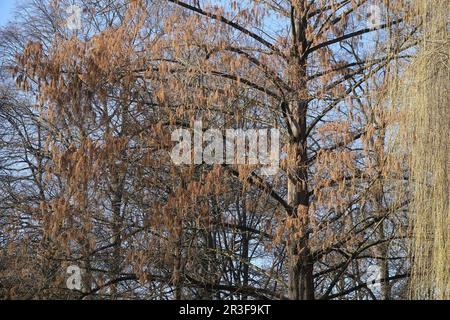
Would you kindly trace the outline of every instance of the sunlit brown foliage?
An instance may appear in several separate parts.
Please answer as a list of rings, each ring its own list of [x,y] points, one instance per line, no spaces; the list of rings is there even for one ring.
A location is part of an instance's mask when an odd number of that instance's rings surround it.
[[[7,227],[1,230],[8,253],[2,253],[0,271],[8,282],[1,282],[1,296],[12,298],[106,298],[191,299],[268,298],[312,299],[355,298],[403,298],[409,273],[405,236],[408,229],[407,196],[403,191],[407,178],[404,164],[387,151],[397,117],[389,103],[390,83],[402,72],[414,52],[420,23],[406,0],[384,1],[223,1],[200,4],[196,1],[160,0],[77,2],[84,10],[81,30],[66,30],[63,14],[67,2],[41,0],[29,6],[28,25],[41,20],[57,28],[5,42],[18,48],[5,57],[19,88],[34,102],[31,130],[40,132],[26,170],[32,171],[31,185],[37,196],[21,202],[20,188],[8,187]],[[170,158],[171,132],[177,128],[192,128],[195,120],[202,120],[204,128],[277,128],[281,130],[281,171],[274,177],[259,176],[254,165],[174,165]],[[65,288],[66,268],[74,263],[83,269],[83,289],[79,292]],[[381,290],[372,291],[365,285],[367,267],[378,264],[381,271]],[[367,9],[376,4],[383,15],[376,25],[368,25]],[[26,270],[39,280],[31,284],[15,279],[14,268]],[[25,217],[34,223],[33,232],[25,231],[19,222]],[[27,256],[40,271],[28,269]]]

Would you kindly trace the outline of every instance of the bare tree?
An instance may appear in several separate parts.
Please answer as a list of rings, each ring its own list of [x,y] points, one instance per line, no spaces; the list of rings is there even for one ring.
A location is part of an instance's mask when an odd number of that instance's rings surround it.
[[[220,299],[287,298],[291,299],[376,298],[403,298],[404,279],[409,275],[406,250],[407,198],[395,192],[406,183],[403,165],[386,152],[395,118],[388,103],[389,84],[408,63],[416,42],[417,21],[408,18],[410,1],[281,1],[219,2],[207,5],[197,1],[77,1],[83,10],[81,29],[67,30],[64,0],[54,4],[41,0],[26,5],[25,25],[12,24],[1,32],[6,50],[3,58],[21,90],[9,91],[14,99],[25,94],[30,102],[17,109],[11,99],[2,99],[2,115],[14,129],[11,140],[2,134],[2,151],[16,146],[20,157],[25,157],[23,172],[30,176],[31,186],[17,172],[16,156],[8,151],[0,163],[10,181],[16,180],[32,189],[25,191],[3,179],[1,191],[11,197],[11,206],[2,210],[16,217],[1,226],[2,240],[26,247],[35,232],[34,244],[43,258],[36,264],[43,269],[42,284],[48,291],[31,294],[42,298],[71,293],[81,298]],[[261,176],[256,165],[210,164],[174,165],[170,158],[172,131],[178,128],[192,129],[196,120],[202,120],[204,128],[235,129],[279,129],[281,133],[281,162],[279,174],[269,177]],[[65,289],[65,268],[71,264],[81,265],[84,275],[83,290],[73,293]],[[381,269],[381,292],[366,287],[367,267],[376,264]],[[33,221],[33,233],[22,224],[21,210]],[[24,237],[12,239],[7,230],[11,228]],[[376,7],[378,15],[368,20],[366,14]],[[33,125],[24,133],[24,118]],[[1,258],[11,264],[11,253]],[[17,197],[21,192],[31,199]]]

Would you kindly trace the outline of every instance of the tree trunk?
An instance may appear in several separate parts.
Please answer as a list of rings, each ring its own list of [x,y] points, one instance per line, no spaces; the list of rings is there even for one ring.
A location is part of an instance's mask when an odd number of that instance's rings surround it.
[[[120,182],[120,186],[117,187],[118,190],[114,193],[112,201],[113,221],[112,236],[112,240],[114,245],[112,254],[111,269],[111,281],[120,277],[122,267],[121,262],[121,255],[122,257],[121,248],[122,244],[121,231],[123,223],[123,219],[121,214],[122,196],[123,185]],[[112,284],[110,287],[110,295],[111,299],[117,299],[118,295],[117,284]],[[116,177],[117,181],[120,178]]]
[[[314,299],[313,270],[313,263],[308,243],[308,236],[306,231],[309,223],[309,206],[307,160],[306,144],[306,115],[307,103],[303,101],[293,103],[290,107],[296,128],[294,132],[294,139],[290,142],[288,150],[288,204],[295,209],[290,218],[294,220],[294,227],[289,231],[288,250],[288,258],[289,278],[288,282],[290,299],[301,300]]]
[[[288,148],[288,203],[293,210],[289,217],[294,223],[288,231],[288,294],[290,299],[301,300],[314,300],[313,267],[313,263],[309,246],[307,230],[309,219],[308,171],[307,162],[307,131],[306,120],[308,104],[307,73],[307,53],[308,41],[306,37],[307,21],[307,0],[298,1],[296,6],[292,5],[291,10],[291,18],[292,42],[289,72],[289,81],[293,91],[288,106],[290,137]]]

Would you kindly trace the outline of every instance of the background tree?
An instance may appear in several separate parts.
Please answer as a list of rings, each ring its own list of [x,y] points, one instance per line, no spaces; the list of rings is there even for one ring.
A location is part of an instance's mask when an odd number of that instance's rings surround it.
[[[197,1],[76,1],[83,10],[81,30],[67,30],[65,9],[70,2],[34,0],[21,9],[21,19],[2,30],[4,71],[12,71],[20,89],[4,89],[14,99],[2,99],[2,114],[11,109],[33,125],[27,132],[29,144],[13,142],[21,137],[20,121],[13,117],[11,139],[2,136],[5,163],[16,158],[10,150],[18,147],[18,154],[32,154],[31,162],[25,162],[22,172],[33,175],[33,185],[16,172],[18,165],[3,165],[6,181],[18,181],[14,185],[2,183],[2,192],[13,200],[4,211],[5,222],[1,230],[2,246],[27,250],[4,251],[1,286],[4,297],[47,297],[185,299],[236,299],[269,298],[311,299],[355,298],[364,299],[404,297],[409,268],[407,253],[408,199],[401,191],[408,180],[401,158],[388,152],[396,118],[395,110],[389,105],[390,83],[403,71],[415,49],[420,22],[410,7],[410,1],[261,1],[201,3]],[[192,127],[195,120],[202,119],[204,128],[281,129],[281,169],[278,175],[264,178],[254,165],[209,164],[176,166],[170,160],[172,130]],[[84,269],[83,291],[67,291],[65,267],[75,263]],[[366,286],[367,268],[375,264],[381,268],[381,292]],[[39,280],[24,284],[13,270],[27,270],[30,255],[36,260],[30,273]],[[31,232],[22,223],[24,216],[34,223]],[[367,19],[366,14],[377,8],[380,17]],[[18,98],[23,97],[22,108],[13,108]],[[26,201],[18,195],[39,194]],[[22,184],[32,189],[23,193]]]

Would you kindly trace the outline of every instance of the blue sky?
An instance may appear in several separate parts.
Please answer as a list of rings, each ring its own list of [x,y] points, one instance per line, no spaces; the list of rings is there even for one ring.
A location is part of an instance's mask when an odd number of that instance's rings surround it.
[[[10,20],[12,15],[12,11],[15,5],[15,3],[19,0],[0,0],[0,26],[2,26],[4,25]]]

